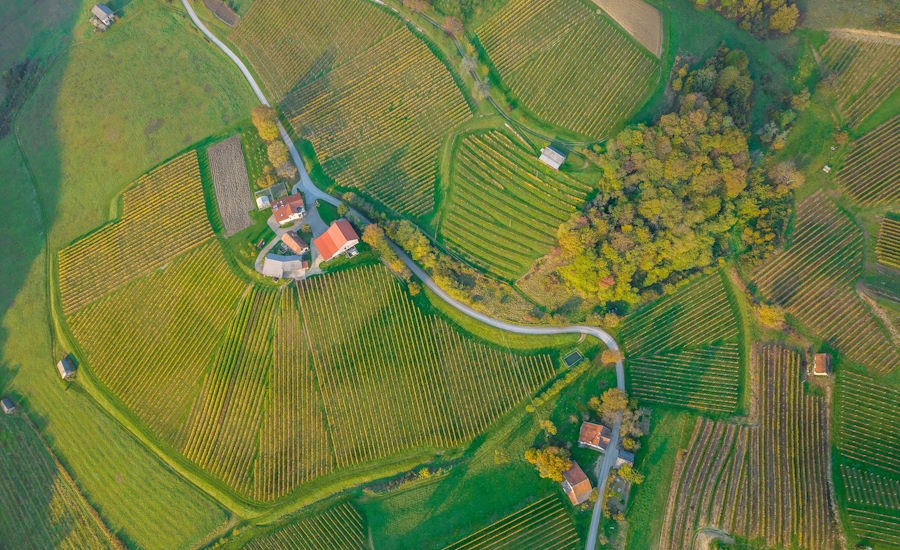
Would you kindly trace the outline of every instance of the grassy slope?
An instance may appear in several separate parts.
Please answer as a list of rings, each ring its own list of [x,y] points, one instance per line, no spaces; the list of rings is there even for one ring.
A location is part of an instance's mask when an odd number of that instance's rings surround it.
[[[54,65],[17,122],[40,193],[40,202],[34,195],[27,172],[12,137],[0,141],[0,217],[6,222],[0,230],[0,383],[23,403],[87,497],[109,524],[129,544],[151,547],[181,547],[190,545],[226,519],[226,512],[167,468],[88,398],[78,385],[64,386],[52,368],[57,353],[49,330],[42,214],[47,221],[54,248],[107,218],[111,197],[125,184],[152,164],[179,151],[189,133],[195,140],[240,114],[253,103],[248,88],[228,65],[213,54],[176,13],[154,2],[134,1],[117,27],[102,36],[91,33],[84,17],[89,2],[70,17],[75,30],[47,27],[30,42],[18,44],[19,52],[7,53],[13,60],[33,51],[61,51]],[[154,132],[144,132],[151,120],[165,120]],[[201,78],[185,76],[182,67],[200,71]],[[36,12],[61,9],[46,2]],[[101,103],[111,106],[106,112],[91,108]],[[66,47],[65,36],[75,35],[73,46]],[[209,77],[211,84],[206,98],[203,83]],[[51,46],[41,45],[42,38],[52,42]]]

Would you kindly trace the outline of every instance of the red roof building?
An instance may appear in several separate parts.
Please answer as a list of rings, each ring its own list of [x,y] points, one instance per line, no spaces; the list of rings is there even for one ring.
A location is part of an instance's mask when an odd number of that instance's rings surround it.
[[[590,481],[577,463],[573,461],[570,469],[563,473],[563,479],[561,486],[573,505],[579,505],[586,501],[590,498],[592,487]]]
[[[298,236],[296,232],[292,231],[289,231],[282,235],[282,242],[293,252],[298,255],[302,255],[309,250],[309,245]]]
[[[589,422],[583,422],[581,426],[578,441],[579,446],[593,449],[602,452],[606,452],[610,443],[611,433],[610,429],[603,425]]]
[[[324,261],[328,261],[341,254],[351,249],[359,243],[359,237],[349,222],[345,219],[339,219],[332,223],[328,230],[313,241],[315,248],[318,250]]]
[[[813,375],[818,376],[828,376],[830,373],[830,356],[825,353],[818,353],[814,355]]]
[[[301,218],[305,212],[304,202],[302,194],[298,193],[283,198],[278,201],[272,206],[272,210],[275,221],[282,225],[288,224]]]

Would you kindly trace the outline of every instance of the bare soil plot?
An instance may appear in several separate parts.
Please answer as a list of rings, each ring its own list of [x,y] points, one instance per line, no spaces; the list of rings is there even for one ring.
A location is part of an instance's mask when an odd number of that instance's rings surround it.
[[[593,2],[605,12],[621,26],[636,40],[658,58],[661,56],[663,43],[663,31],[661,15],[657,9],[643,0],[593,0]]]
[[[254,208],[245,161],[242,149],[240,135],[235,135],[208,148],[207,152],[219,211],[225,229],[226,235],[230,236],[252,224],[248,212]]]

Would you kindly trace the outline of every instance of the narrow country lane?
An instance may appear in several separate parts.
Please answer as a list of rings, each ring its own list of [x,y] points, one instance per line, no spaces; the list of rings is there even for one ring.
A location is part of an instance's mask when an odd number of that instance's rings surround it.
[[[495,328],[516,334],[550,335],[576,333],[595,337],[600,340],[610,349],[616,351],[620,349],[613,337],[602,328],[580,325],[557,327],[553,326],[541,327],[517,325],[493,318],[483,313],[479,312],[451,297],[433,281],[434,280],[396,244],[389,240],[389,244],[411,271],[417,277],[444,302],[464,314]],[[593,509],[589,532],[586,543],[586,550],[594,550],[596,543],[602,511],[603,496],[608,475],[617,458],[617,448],[620,435],[621,414],[613,428],[608,452],[597,463],[595,468],[598,478],[599,497]],[[317,188],[310,178],[298,152],[285,128],[279,123],[280,134],[292,157],[300,175],[300,181],[294,186],[294,190],[303,190],[307,204],[313,205],[316,200],[323,200],[332,204],[340,204],[340,200]],[[208,38],[232,60],[241,71],[261,103],[266,106],[270,105],[259,86],[246,66],[234,52],[211,32],[202,22],[194,11],[188,0],[181,0],[192,21],[201,31]],[[625,382],[623,362],[621,356],[615,365],[618,390],[625,391]],[[370,223],[365,216],[354,210],[353,214],[365,223]]]

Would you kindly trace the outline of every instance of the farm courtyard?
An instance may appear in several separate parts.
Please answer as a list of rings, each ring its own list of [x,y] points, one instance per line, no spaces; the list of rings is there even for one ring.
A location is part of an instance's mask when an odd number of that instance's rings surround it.
[[[892,2],[625,0],[114,0],[105,3],[7,0],[0,10],[0,548],[670,549],[699,548],[900,548],[900,165],[900,23]]]

